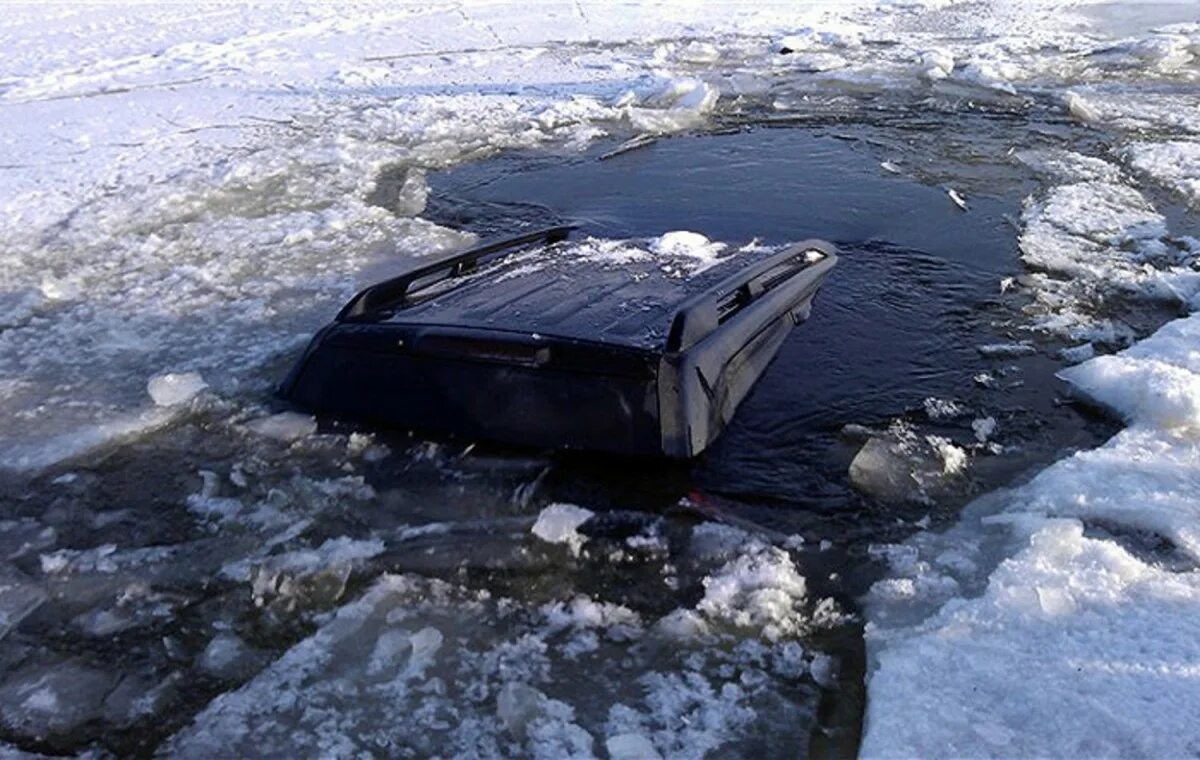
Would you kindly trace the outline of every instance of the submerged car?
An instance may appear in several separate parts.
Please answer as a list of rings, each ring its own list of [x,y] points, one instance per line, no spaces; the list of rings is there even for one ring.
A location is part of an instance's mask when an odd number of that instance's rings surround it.
[[[455,437],[541,447],[685,458],[699,454],[719,436],[794,326],[808,318],[814,296],[838,260],[833,245],[813,239],[781,249],[744,250],[690,270],[650,255],[607,255],[591,246],[566,242],[573,227],[554,227],[482,245],[423,265],[361,291],[344,306],[333,322],[318,332],[279,390],[286,400],[315,413]]]

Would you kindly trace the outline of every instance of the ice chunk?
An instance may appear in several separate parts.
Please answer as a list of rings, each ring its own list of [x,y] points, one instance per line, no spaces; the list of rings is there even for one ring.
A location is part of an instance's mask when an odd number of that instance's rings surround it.
[[[716,755],[759,717],[742,686],[719,678],[715,684],[702,673],[691,671],[683,673],[650,672],[637,679],[645,694],[645,707],[640,711],[623,704],[614,705],[609,714],[606,735],[647,734],[654,736],[655,749],[664,757],[700,757]]]
[[[0,291],[0,330],[21,325],[27,322],[42,306],[45,300],[42,293],[32,288],[10,291]]]
[[[918,497],[921,493],[919,484],[913,476],[909,458],[896,449],[895,443],[881,437],[871,437],[860,449],[850,464],[849,473],[851,481],[856,488],[886,501],[904,501]]]
[[[328,540],[315,549],[299,550],[272,556],[253,566],[250,573],[251,591],[256,605],[267,608],[277,614],[288,614],[293,612],[328,607],[341,598],[353,569],[365,561],[382,553],[385,547],[383,541],[377,539],[357,540],[346,536]]]
[[[215,753],[291,755],[307,753],[350,755],[377,750],[382,739],[390,748],[411,749],[414,756],[503,756],[507,754],[551,758],[590,754],[593,738],[575,722],[573,707],[543,694],[536,684],[548,674],[545,637],[534,628],[522,627],[512,600],[503,600],[503,612],[484,595],[436,581],[384,575],[358,600],[338,609],[314,634],[300,642],[241,689],[218,697],[184,730],[172,739],[169,755],[187,757],[211,757]],[[444,647],[442,630],[452,630],[454,646]]]
[[[681,640],[689,640],[705,637],[710,631],[709,625],[702,616],[691,610],[683,609],[677,609],[660,619],[654,629],[660,634],[670,638]]]
[[[1194,206],[1200,205],[1200,141],[1169,141],[1157,143],[1137,143],[1126,149],[1125,154],[1133,168],[1176,192]]]
[[[15,520],[0,520],[0,561],[17,559],[32,553],[44,551],[54,546],[57,540],[57,532],[54,527],[46,526],[31,518],[23,518]]]
[[[1037,353],[1036,347],[1029,343],[1024,342],[1020,343],[1006,343],[986,344],[977,346],[977,351],[986,358],[992,359],[1013,358],[1033,355]]]
[[[46,591],[38,584],[16,569],[6,564],[0,564],[0,641],[45,601],[47,597]]]
[[[239,499],[217,496],[219,488],[219,478],[213,471],[202,470],[198,472],[202,480],[201,490],[197,493],[188,495],[186,503],[190,511],[205,519],[230,520],[239,514],[244,506]]]
[[[101,603],[79,614],[72,622],[73,626],[87,637],[104,638],[132,629],[149,625],[170,617],[183,600],[177,596],[154,591],[145,582],[133,582],[123,587],[115,594],[104,598]]]
[[[935,450],[942,461],[943,471],[946,475],[954,475],[963,472],[967,466],[968,458],[966,452],[947,438],[940,436],[927,436],[926,439],[930,446]]]
[[[718,48],[712,44],[697,40],[688,43],[679,50],[677,56],[680,60],[692,63],[713,63],[720,59],[720,52]]]
[[[0,685],[0,721],[8,733],[33,741],[54,741],[63,739],[86,724],[101,717],[105,698],[116,683],[115,675],[90,666],[81,659],[69,659],[54,663],[34,662],[9,675]]]
[[[161,406],[171,406],[186,403],[205,390],[208,386],[199,372],[185,372],[183,373],[166,373],[157,375],[151,378],[147,385],[147,391],[156,405]]]
[[[824,688],[833,688],[837,684],[838,664],[837,659],[825,653],[817,653],[813,658],[811,665],[811,673],[815,681]]]
[[[896,422],[884,433],[867,440],[851,462],[849,472],[852,484],[859,490],[885,502],[926,501],[936,489],[944,487],[951,477],[959,475],[966,467],[968,459],[965,451],[947,438],[933,435],[921,436],[902,422]]]
[[[255,434],[288,443],[304,438],[316,432],[317,428],[317,422],[312,416],[294,412],[284,412],[269,416],[256,419],[246,423],[246,428]]]
[[[1091,54],[1093,60],[1109,66],[1132,69],[1149,69],[1172,74],[1193,61],[1192,40],[1186,35],[1159,32],[1140,38],[1132,38],[1104,48]]]
[[[159,679],[150,674],[135,673],[125,676],[106,698],[103,707],[103,718],[105,722],[118,728],[128,728],[137,723],[162,713],[176,697],[183,677],[181,673],[176,672]]]
[[[971,426],[976,439],[980,444],[987,443],[990,438],[994,435],[997,428],[997,423],[994,417],[988,416],[973,420]]]
[[[587,537],[577,532],[577,528],[592,517],[594,513],[586,509],[573,505],[557,503],[545,507],[539,515],[531,530],[535,536],[549,543],[566,544],[572,553],[578,556]]]
[[[1184,303],[1200,288],[1200,277],[1179,265],[1178,258],[1163,240],[1167,232],[1165,219],[1134,188],[1109,182],[1080,182],[1053,188],[1043,200],[1030,203],[1023,214],[1024,229],[1019,240],[1023,260],[1031,266],[1066,278],[1033,277],[1029,280],[1038,298],[1037,310],[1044,309],[1048,315],[1038,322],[1045,329],[1066,334],[1074,338],[1102,339],[1099,334],[1085,335],[1072,329],[1103,304],[1103,294],[1114,291],[1131,294],[1143,300]]]
[[[1095,347],[1090,341],[1076,346],[1066,347],[1059,351],[1059,356],[1065,361],[1071,363],[1079,363],[1090,359],[1095,356]]]
[[[636,733],[622,733],[611,736],[606,739],[605,746],[610,760],[661,760],[662,756],[655,748],[650,739],[644,735]]]
[[[1079,365],[1062,370],[1059,375],[1084,397],[1117,413],[1127,421],[1152,424],[1159,427],[1200,429],[1200,374],[1162,361],[1117,355],[1098,357]]]
[[[642,107],[630,109],[628,113],[633,126],[640,131],[650,133],[660,133],[673,132],[698,123],[714,108],[720,96],[718,88],[700,79],[689,77],[670,79],[659,89],[643,100]]]
[[[934,397],[928,397],[923,402],[923,407],[927,417],[932,420],[939,420],[952,419],[966,414],[966,410],[957,402],[953,400]]]
[[[1008,60],[992,60],[975,58],[958,70],[956,80],[1007,95],[1015,95],[1017,91],[1013,81],[1027,77],[1027,71],[1014,61]]]
[[[1100,121],[1101,117],[1097,109],[1080,95],[1073,92],[1068,92],[1064,97],[1064,103],[1069,114],[1083,123],[1092,123]]]
[[[501,689],[496,699],[496,707],[497,715],[509,732],[516,736],[524,736],[529,724],[542,714],[544,704],[547,700],[542,692],[524,683],[510,682]]]
[[[931,82],[947,78],[953,71],[955,64],[953,53],[943,49],[935,49],[920,53],[917,68],[920,75]]]
[[[836,70],[848,66],[848,61],[842,56],[831,53],[817,52],[796,54],[789,58],[789,62],[796,70],[813,73]]]
[[[1060,149],[1018,150],[1014,155],[1019,161],[1047,179],[1065,183],[1085,181],[1117,182],[1120,178],[1120,171],[1117,166],[1102,159]]]
[[[740,554],[704,580],[705,594],[696,609],[711,619],[741,628],[755,629],[770,641],[800,634],[806,621],[800,609],[806,595],[806,583],[786,551],[752,541]]]
[[[210,640],[200,657],[198,664],[201,670],[213,677],[227,679],[248,675],[259,660],[254,651],[236,634],[229,632],[220,632]]]
[[[781,37],[776,45],[777,53],[786,54],[817,49],[834,48],[853,48],[862,46],[862,37],[859,31],[849,27],[842,29],[829,29],[809,27],[804,27],[794,33]]]
[[[383,633],[376,643],[367,666],[367,674],[373,676],[386,675],[393,678],[402,665],[401,677],[408,678],[419,677],[433,662],[436,654],[442,645],[444,638],[440,630],[433,627],[425,627],[414,633],[403,630],[394,630]]]
[[[38,471],[66,461],[87,455],[104,448],[139,438],[165,427],[177,418],[176,409],[156,407],[144,411],[123,413],[95,424],[88,425],[64,434],[14,442],[6,447],[0,438],[0,469],[10,469],[18,471]]]
[[[1102,405],[1110,407],[1132,422],[1148,422],[1163,428],[1197,428],[1200,424],[1200,375],[1169,363],[1148,359],[1139,360],[1122,356],[1118,357],[1100,357],[1062,373],[1083,395]]]

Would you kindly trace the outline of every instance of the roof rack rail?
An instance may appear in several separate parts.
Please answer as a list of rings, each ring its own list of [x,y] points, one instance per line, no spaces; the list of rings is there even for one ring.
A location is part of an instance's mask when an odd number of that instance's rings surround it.
[[[824,241],[811,239],[788,247],[764,260],[741,270],[682,304],[675,312],[665,347],[668,353],[683,351],[698,343],[716,330],[722,324],[747,308],[753,303],[821,261],[836,256],[834,247]]]
[[[497,258],[494,254],[507,255],[515,250],[535,244],[551,244],[565,240],[577,225],[562,225],[489,242],[462,252],[447,256],[366,288],[355,295],[335,317],[336,321],[351,321],[365,318],[390,306],[404,305],[410,294],[451,278],[465,275],[475,271],[482,261]]]

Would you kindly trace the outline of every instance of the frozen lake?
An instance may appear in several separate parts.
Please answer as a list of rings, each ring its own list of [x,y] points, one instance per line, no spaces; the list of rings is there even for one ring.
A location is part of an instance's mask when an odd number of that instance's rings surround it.
[[[588,2],[334,9],[323,6],[13,6],[0,23],[0,115],[0,547],[0,753],[180,755],[580,757],[1009,756],[1180,755],[1197,747],[1194,620],[1200,609],[1195,494],[1200,488],[1200,322],[1187,315],[1200,305],[1200,22],[1193,3],[867,2],[745,9],[670,2],[639,8]],[[666,232],[691,231],[721,247],[827,237],[844,252],[832,278],[721,440],[696,462],[671,464],[529,450],[353,427],[288,411],[272,392],[310,336],[359,287],[477,239],[568,220],[597,246],[653,246]]]

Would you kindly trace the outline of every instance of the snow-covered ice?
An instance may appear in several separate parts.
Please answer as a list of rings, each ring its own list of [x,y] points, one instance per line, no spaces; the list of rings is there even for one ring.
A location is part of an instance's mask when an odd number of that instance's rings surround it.
[[[868,639],[876,650],[864,754],[872,756],[1178,756],[1193,751],[1200,737],[1189,717],[1200,708],[1200,692],[1194,686],[1196,652],[1190,623],[1200,604],[1200,512],[1200,447],[1196,435],[1200,364],[1196,340],[1200,316],[1174,321],[1122,353],[1093,358],[1061,372],[1076,392],[1122,416],[1130,426],[1099,448],[1060,461],[1011,494],[990,497],[982,527],[960,529],[911,547],[914,559],[872,590],[875,617],[881,622]],[[973,532],[1001,532],[1000,564],[983,577],[976,563],[938,562]],[[945,605],[920,623],[895,625],[887,621],[914,598],[921,605]],[[943,584],[976,583],[987,581],[981,596],[946,600]],[[1172,556],[1179,551],[1189,559],[1182,565]]]

